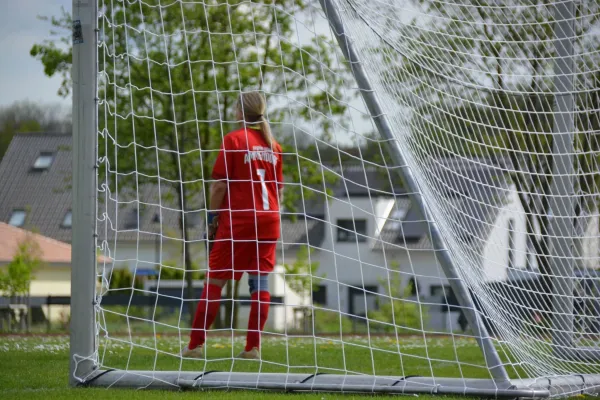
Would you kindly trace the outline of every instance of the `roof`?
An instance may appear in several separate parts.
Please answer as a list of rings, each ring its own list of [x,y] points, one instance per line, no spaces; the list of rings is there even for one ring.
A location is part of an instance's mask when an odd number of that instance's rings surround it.
[[[71,228],[61,227],[65,216],[70,210],[72,202],[70,183],[72,156],[71,146],[72,140],[71,135],[49,134],[16,134],[13,139],[0,166],[0,217],[0,221],[8,222],[14,210],[27,209],[27,225],[44,235],[63,242],[71,242]],[[98,232],[100,240],[145,241],[154,243],[158,234],[180,237],[178,230],[181,205],[176,203],[172,186],[157,184],[143,184],[137,191],[121,192],[118,196],[108,190],[98,193]],[[314,201],[307,205],[313,209],[298,209],[293,220],[291,215],[283,219],[282,228],[283,248],[308,243],[318,247],[324,236],[323,207],[314,206]],[[185,221],[189,231],[188,241],[202,240],[205,228],[201,216],[205,213],[202,207],[191,207],[185,214]],[[54,160],[46,171],[33,171],[32,166],[39,155],[44,152],[54,153]],[[102,229],[106,219],[108,230]]]
[[[71,264],[71,245],[51,238],[0,222],[0,263],[8,263],[12,261],[18,250],[19,244],[28,238],[34,241],[38,244],[41,253],[40,255],[41,261],[46,263],[67,264]],[[101,256],[99,260],[104,261],[104,257]]]
[[[470,250],[477,254],[484,244],[500,210],[503,206],[508,193],[508,179],[501,167],[495,164],[479,163],[475,160],[465,161],[442,159],[424,168],[429,183],[432,188],[432,199],[437,201],[429,206],[437,207],[439,212],[447,216],[445,220],[446,227],[457,234],[456,239],[469,244]],[[374,248],[399,249],[404,248],[433,249],[427,234],[427,225],[419,216],[416,208],[412,206],[406,195],[396,197],[396,203],[381,232],[379,240],[375,243]],[[403,218],[394,218],[394,210],[399,214]]]
[[[324,167],[339,178],[333,186],[333,195],[337,197],[346,196],[392,196],[404,194],[406,193],[400,182],[399,175],[392,169],[372,164],[344,164],[343,168],[338,165]]]
[[[46,236],[65,242],[71,241],[71,229],[61,227],[62,221],[71,207],[70,173],[71,165],[71,136],[51,134],[18,134],[13,139],[0,166],[0,221],[7,222],[14,209],[28,209],[27,224]],[[493,165],[489,160],[436,159],[420,170],[421,178],[426,177],[432,188],[432,198],[438,200],[434,207],[449,216],[448,220],[454,231],[463,233],[461,240],[473,242],[474,246],[482,245],[480,238],[485,238],[505,195],[506,182],[502,169]],[[171,186],[147,181],[132,193],[121,192],[118,196],[108,190],[99,194],[99,238],[106,240],[141,241],[154,242],[157,236],[171,231],[168,236],[180,237],[178,225],[181,205],[176,203]],[[337,181],[327,187],[334,198],[350,196],[383,196],[396,199],[395,211],[404,216],[399,219],[390,214],[373,249],[390,248],[431,249],[425,224],[411,204],[395,170],[364,163],[363,164],[323,165],[323,169],[338,177]],[[317,194],[313,199],[306,202],[305,207],[298,207],[295,220],[284,216],[282,226],[283,249],[307,243],[317,247],[322,243],[325,233],[325,207],[323,194]],[[201,241],[204,231],[203,208],[197,207],[185,212],[186,224],[190,227],[188,241]],[[35,172],[31,168],[36,158],[42,152],[54,153],[53,163],[47,171]],[[103,228],[103,220],[107,221],[108,230]]]
[[[71,208],[71,193],[69,180],[71,173],[71,136],[56,134],[18,134],[13,137],[0,166],[0,221],[8,222],[14,209],[23,209],[27,211],[27,226],[33,227],[42,235],[64,242],[71,242],[71,229],[61,227],[65,216]],[[54,159],[48,170],[40,171],[33,171],[32,167],[36,159],[43,152],[50,152],[54,154]]]

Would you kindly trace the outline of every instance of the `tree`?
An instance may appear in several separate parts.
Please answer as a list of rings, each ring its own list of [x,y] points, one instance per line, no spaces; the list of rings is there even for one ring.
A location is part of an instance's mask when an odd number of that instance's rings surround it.
[[[60,105],[56,104],[50,105],[40,104],[28,101],[20,101],[6,107],[0,108],[0,159],[2,158],[8,147],[15,133],[32,133],[39,132],[62,133],[71,133],[71,118],[69,114],[63,111]]]
[[[397,263],[392,263],[389,280],[380,279],[379,281],[381,286],[387,290],[387,296],[383,299],[377,298],[377,310],[368,310],[368,317],[374,329],[378,331],[414,334],[418,332],[422,332],[427,321],[428,312],[422,310],[423,306],[417,301],[409,299],[413,294],[416,289],[416,280],[412,279],[403,287],[401,276]]]
[[[315,261],[310,261],[310,255],[314,252],[309,246],[303,246],[297,251],[295,261],[291,264],[284,264],[285,273],[286,277],[285,280],[290,289],[300,296],[303,304],[317,287],[321,277],[317,276],[317,272],[319,267],[319,262]]]
[[[430,18],[420,18],[390,35],[387,44],[393,46],[396,39],[408,35],[402,55],[397,51],[388,59],[390,72],[398,78],[397,84],[387,88],[400,96],[400,100],[416,105],[413,110],[411,140],[418,158],[437,157],[486,157],[504,162],[527,217],[528,239],[532,245],[542,277],[542,291],[549,292],[551,285],[549,229],[551,212],[549,198],[552,183],[553,111],[554,103],[554,30],[551,0],[537,0],[525,6],[513,7],[506,1],[501,8],[493,1],[478,0],[468,6],[444,4],[422,0],[414,0],[415,7]],[[597,35],[585,34],[599,28],[600,2],[593,1],[577,5],[575,43],[577,57],[576,100],[576,147],[575,168],[578,172],[576,204],[574,225],[582,223],[599,206],[586,194],[598,192],[598,137],[599,120],[596,111],[600,105],[597,93],[598,66],[600,42]],[[506,23],[507,19],[518,23]]]
[[[99,170],[109,172],[103,178],[111,192],[126,196],[127,189],[136,197],[142,187],[150,185],[163,187],[159,204],[169,204],[179,209],[179,236],[182,242],[189,297],[193,294],[191,270],[192,262],[190,227],[185,222],[190,213],[204,210],[207,201],[211,169],[224,133],[235,127],[233,106],[241,90],[264,87],[270,94],[268,116],[274,131],[285,121],[310,120],[322,130],[313,134],[327,135],[335,118],[346,111],[346,103],[341,89],[347,73],[334,66],[336,55],[332,54],[321,36],[304,45],[293,44],[294,19],[289,10],[303,11],[306,3],[293,0],[188,4],[178,2],[162,7],[157,0],[131,4],[122,1],[106,6],[99,21],[101,45],[99,49],[100,81],[99,128],[101,132],[99,149],[105,164]],[[315,192],[327,190],[327,184],[335,178],[319,168],[319,163],[296,152],[292,143],[284,143],[284,174],[289,182],[302,184],[287,186],[283,202],[287,210],[294,211],[300,200],[310,198]],[[71,16],[63,9],[61,16],[48,19],[54,28],[61,29],[52,38],[32,47],[31,55],[43,63],[47,76],[60,75],[64,80],[58,95],[66,96],[70,91],[70,64],[72,49],[55,45],[71,35]],[[190,307],[190,321],[194,311]]]
[[[30,291],[30,285],[34,276],[34,272],[42,265],[41,259],[42,255],[40,247],[31,233],[27,233],[24,239],[19,242],[17,250],[12,260],[7,266],[5,271],[0,271],[0,292],[9,297],[28,296]]]

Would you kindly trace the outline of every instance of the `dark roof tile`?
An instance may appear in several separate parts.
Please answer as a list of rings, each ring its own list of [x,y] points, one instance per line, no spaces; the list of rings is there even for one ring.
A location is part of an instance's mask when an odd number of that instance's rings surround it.
[[[28,209],[27,225],[46,236],[66,242],[71,241],[71,230],[60,226],[65,216],[71,208],[70,172],[71,168],[71,135],[18,134],[13,139],[0,166],[0,221],[8,222],[14,209]],[[496,217],[497,208],[489,205],[500,205],[506,193],[506,180],[501,170],[475,160],[461,160],[437,159],[427,170],[428,178],[439,198],[446,198],[451,200],[440,205],[456,228],[468,228],[464,240],[483,238]],[[181,206],[174,203],[172,190],[168,186],[150,182],[140,186],[139,190],[128,194],[120,193],[119,198],[109,190],[99,194],[99,221],[107,219],[110,228],[107,236],[101,221],[98,228],[100,239],[132,240],[154,241],[158,234],[180,237],[178,222]],[[346,165],[342,168],[338,166],[322,166],[340,178],[329,188],[336,199],[351,196],[392,196],[396,198],[396,208],[405,211],[402,221],[387,220],[373,248],[389,247],[432,248],[426,233],[426,224],[420,220],[415,209],[411,207],[395,171],[370,165]],[[284,248],[308,243],[319,247],[324,237],[325,229],[323,195],[318,195],[306,204],[306,208],[299,207],[295,223],[284,216],[282,227],[282,244]],[[203,208],[191,208],[185,213],[186,223],[191,224],[189,241],[200,241],[204,233]],[[52,152],[56,157],[47,171],[32,171],[31,167],[41,152]],[[197,198],[191,204],[202,204]],[[161,224],[156,220],[160,214]],[[139,232],[136,226],[139,217]]]
[[[71,147],[71,135],[41,134],[16,134],[13,139],[0,165],[0,214],[0,221],[8,222],[14,209],[27,209],[27,227],[33,229],[46,236],[65,242],[71,242],[71,229],[62,226],[65,215],[71,208],[71,200],[70,175],[72,158]],[[141,241],[155,242],[157,234],[180,238],[179,221],[181,206],[175,202],[172,188],[166,185],[144,184],[136,191],[122,192],[118,197],[104,186],[98,196],[98,234],[100,240]],[[313,218],[305,219],[300,208],[294,223],[288,218],[284,218],[282,226],[282,243],[285,248],[308,243],[314,246],[320,245],[324,234],[324,221]],[[205,229],[203,218],[204,208],[197,207],[185,212],[185,223],[190,227],[188,240],[197,241],[202,239]],[[41,152],[52,152],[56,157],[47,171],[32,171],[31,167]],[[312,202],[306,212],[319,215],[320,211]],[[202,204],[198,199],[192,199],[191,204]],[[107,221],[107,230],[103,221]]]

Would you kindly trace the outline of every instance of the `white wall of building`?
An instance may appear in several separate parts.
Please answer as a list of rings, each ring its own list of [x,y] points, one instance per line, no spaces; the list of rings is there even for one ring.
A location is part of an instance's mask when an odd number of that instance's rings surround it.
[[[507,279],[508,273],[510,246],[509,226],[512,220],[513,237],[512,242],[513,265],[514,269],[526,269],[527,265],[527,223],[524,211],[514,187],[513,187],[508,196],[506,204],[499,212],[487,239],[487,243],[484,248],[482,263],[483,274],[485,281],[499,281]],[[535,265],[533,257],[529,260]]]
[[[356,197],[345,201],[333,200],[328,207],[330,224],[326,226],[325,237],[320,250],[314,252],[312,258],[320,263],[319,274],[326,274],[324,284],[327,288],[327,307],[348,312],[349,303],[349,287],[376,286],[379,293],[386,292],[386,283],[395,274],[399,274],[405,285],[412,276],[418,279],[420,295],[430,296],[432,286],[439,286],[448,283],[438,266],[435,256],[431,251],[419,250],[401,251],[385,251],[373,249],[373,239],[379,232],[393,205],[389,198],[374,198]],[[368,239],[363,242],[338,242],[336,225],[340,219],[365,219]]]
[[[164,265],[173,263],[180,266],[184,265],[181,247],[177,246],[163,246],[162,249],[156,243],[147,241],[134,242],[130,241],[120,241],[116,243],[113,242],[108,245],[111,251],[109,255],[114,261],[114,268],[129,268],[132,272],[136,269],[154,269],[159,262]],[[199,254],[194,256],[195,260],[201,263],[205,261],[205,254]]]
[[[420,300],[442,293],[441,287],[449,284],[433,253],[428,250],[399,250],[391,251],[373,250],[371,240],[363,242],[338,242],[336,225],[340,219],[365,219],[367,223],[367,236],[376,238],[393,205],[389,198],[370,198],[360,197],[342,200],[332,200],[327,209],[328,213],[327,220],[332,222],[326,226],[324,239],[320,250],[313,252],[312,259],[319,262],[319,274],[325,274],[326,278],[323,282],[327,292],[327,307],[345,313],[350,311],[350,295],[351,287],[374,286],[381,295],[387,294],[387,283],[394,274],[400,274],[404,286],[413,277],[417,279]],[[481,261],[482,277],[487,281],[503,280],[507,278],[509,251],[509,236],[508,232],[509,220],[513,220],[513,259],[515,268],[526,268],[527,262],[526,219],[516,192],[513,191],[502,210],[500,210],[491,230],[489,239],[483,250],[483,257]],[[457,313],[439,315],[440,321],[435,321],[435,328],[444,329],[451,323],[456,326]],[[364,308],[364,304],[357,308],[357,302],[355,297],[354,312],[360,313]]]
[[[353,312],[357,314],[364,312],[365,296],[357,296],[355,288],[365,287],[378,293],[382,299],[388,292],[388,285],[393,276],[399,276],[404,286],[412,277],[417,279],[420,299],[425,300],[433,296],[439,301],[444,287],[448,282],[433,253],[429,250],[382,250],[373,248],[373,238],[377,237],[394,204],[391,198],[354,197],[349,199],[333,199],[328,205],[326,218],[325,234],[322,244],[310,254],[310,261],[319,263],[318,276],[324,276],[320,283],[326,290],[326,308],[344,313]],[[512,251],[515,269],[524,269],[528,266],[526,217],[516,192],[513,190],[493,223],[480,261],[481,277],[487,281],[506,280],[508,275],[510,241],[508,231],[510,220],[513,228]],[[288,288],[282,264],[295,262],[295,250],[289,249],[284,252],[285,258],[279,257],[279,265],[271,276],[270,281],[272,295],[285,298],[285,306],[273,306],[268,324],[270,330],[282,331],[295,325],[299,329],[299,310],[310,302],[309,298],[302,298]],[[117,265],[142,268],[155,266],[156,249],[153,243],[123,243],[118,246]],[[366,240],[339,241],[337,235],[339,220],[366,220]],[[451,324],[456,325],[457,313],[443,313],[436,316],[439,320],[431,328],[444,329]],[[584,250],[586,259],[595,260],[598,250],[597,238],[594,244],[587,240]],[[588,227],[588,237],[593,237],[598,228],[598,222],[595,218]],[[165,247],[162,260],[170,259],[182,253],[174,248],[169,255]],[[242,307],[239,321],[244,325],[249,307]],[[367,307],[374,307],[377,296],[367,297]],[[245,278],[240,291],[240,296],[248,296]],[[535,258],[530,255],[529,266],[535,268]]]

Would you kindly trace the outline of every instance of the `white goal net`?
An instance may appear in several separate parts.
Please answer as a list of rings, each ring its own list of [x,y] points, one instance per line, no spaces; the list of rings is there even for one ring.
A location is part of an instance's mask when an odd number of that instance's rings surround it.
[[[598,267],[598,170],[600,7],[595,1],[454,1],[400,0],[262,1],[98,0],[98,136],[97,249],[105,258],[96,267],[96,361],[99,368],[120,373],[109,385],[321,390],[538,396],[572,393],[598,388],[600,315]],[[202,359],[182,358],[208,270],[206,231],[212,171],[226,134],[241,127],[235,107],[241,92],[260,91],[268,101],[264,116],[282,150],[284,196],[280,200],[280,229],[274,270],[268,276],[271,300],[258,360],[241,359],[252,301],[246,277],[224,286],[218,315],[207,334]]]

